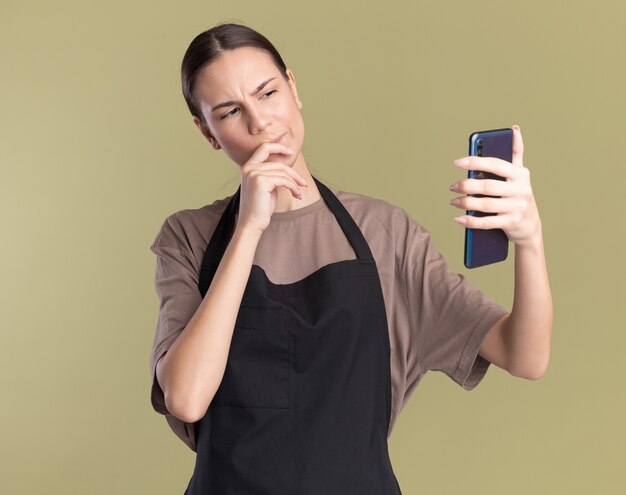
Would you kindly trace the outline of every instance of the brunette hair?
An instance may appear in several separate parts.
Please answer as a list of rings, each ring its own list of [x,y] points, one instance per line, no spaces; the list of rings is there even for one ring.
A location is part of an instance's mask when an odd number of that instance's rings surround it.
[[[263,50],[269,54],[285,79],[288,80],[285,63],[276,49],[268,39],[258,32],[244,25],[231,23],[217,25],[208,30],[201,33],[194,38],[185,52],[181,66],[181,79],[183,96],[192,115],[197,116],[203,125],[206,125],[205,119],[195,98],[194,87],[197,78],[201,70],[227,50],[231,50],[242,47],[253,47]]]

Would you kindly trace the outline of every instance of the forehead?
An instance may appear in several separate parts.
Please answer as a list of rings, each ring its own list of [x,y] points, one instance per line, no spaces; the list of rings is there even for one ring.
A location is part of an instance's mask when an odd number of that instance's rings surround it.
[[[271,77],[279,74],[278,69],[270,55],[266,51],[251,47],[242,47],[232,50],[225,51],[212,62],[201,70],[196,81],[195,89],[196,95],[201,102],[205,102],[212,106],[225,99],[252,92],[260,83]]]

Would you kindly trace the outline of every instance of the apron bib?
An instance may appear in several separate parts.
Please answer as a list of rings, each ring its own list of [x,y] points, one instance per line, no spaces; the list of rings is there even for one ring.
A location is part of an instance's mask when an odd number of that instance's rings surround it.
[[[197,463],[184,495],[402,495],[389,458],[387,438],[391,409],[390,345],[383,295],[376,264],[365,238],[353,219],[332,191],[313,177],[324,200],[330,208],[355,251],[357,258],[328,264],[299,281],[289,284],[273,284],[261,267],[253,264],[237,317],[223,379],[204,417],[196,423]],[[240,186],[227,206],[206,249],[200,273],[199,288],[204,298],[234,230],[240,195]]]

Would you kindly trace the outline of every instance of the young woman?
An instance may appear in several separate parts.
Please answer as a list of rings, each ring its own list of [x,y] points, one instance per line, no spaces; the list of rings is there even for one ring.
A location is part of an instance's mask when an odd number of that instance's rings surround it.
[[[178,211],[165,220],[150,249],[157,255],[156,288],[161,304],[151,357],[152,405],[196,454],[196,465],[185,494],[331,494],[388,495],[401,493],[390,462],[387,441],[395,420],[424,374],[431,370],[442,371],[467,391],[479,384],[491,362],[517,376],[535,380],[543,375],[548,365],[552,319],[551,299],[544,259],[540,220],[522,158],[523,148],[519,128],[515,126],[513,163],[491,158],[463,158],[457,163],[461,168],[490,171],[506,177],[506,181],[461,180],[450,189],[463,194],[482,193],[500,198],[459,197],[453,203],[460,208],[496,212],[497,216],[477,218],[462,215],[455,220],[472,228],[502,228],[515,244],[515,300],[510,314],[453,271],[432,246],[428,232],[399,207],[379,199],[326,186],[309,172],[303,153],[304,125],[295,79],[272,44],[259,33],[243,25],[221,24],[197,36],[191,43],[182,61],[182,87],[195,125],[216,150],[222,150],[241,170],[240,185],[235,193],[203,207]]]

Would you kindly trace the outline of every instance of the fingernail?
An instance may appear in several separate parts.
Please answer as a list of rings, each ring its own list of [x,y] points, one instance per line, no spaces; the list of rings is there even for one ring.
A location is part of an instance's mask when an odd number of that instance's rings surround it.
[[[453,183],[450,187],[450,191],[454,191],[454,192],[458,191],[458,183]]]
[[[454,206],[459,206],[460,202],[460,200],[459,198],[455,198],[451,200],[450,199],[450,204]]]
[[[454,219],[457,223],[462,224],[466,224],[466,218],[462,216],[458,217],[455,217]]]
[[[460,166],[469,166],[469,158],[463,158],[455,160],[454,159],[454,164]]]

